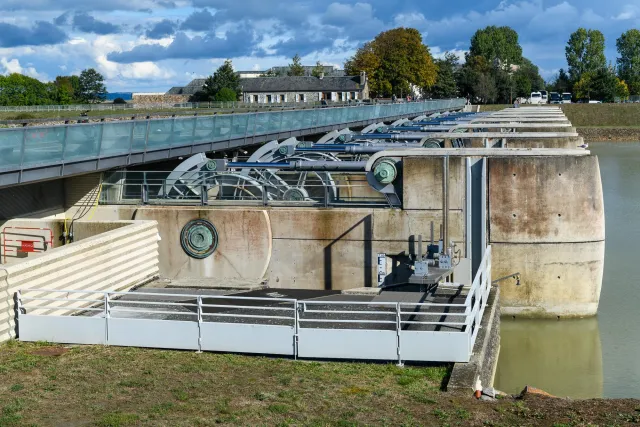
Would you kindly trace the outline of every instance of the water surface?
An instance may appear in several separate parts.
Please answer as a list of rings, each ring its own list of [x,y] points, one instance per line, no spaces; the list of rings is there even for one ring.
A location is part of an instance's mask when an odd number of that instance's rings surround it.
[[[589,148],[593,154],[598,155],[603,185],[605,208],[606,234],[604,274],[598,317],[587,319],[551,321],[537,321],[503,318],[501,330],[501,351],[495,383],[498,389],[512,393],[518,392],[527,384],[543,389],[555,395],[579,398],[594,397],[640,397],[640,143],[592,143]]]

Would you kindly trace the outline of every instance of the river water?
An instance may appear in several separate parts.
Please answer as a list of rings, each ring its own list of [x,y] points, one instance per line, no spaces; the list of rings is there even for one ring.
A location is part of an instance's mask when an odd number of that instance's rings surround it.
[[[501,349],[495,381],[495,388],[510,393],[520,392],[525,385],[537,387],[555,395],[582,398],[598,397],[615,398],[631,397],[640,399],[640,143],[592,143],[589,148],[592,154],[598,155],[604,192],[606,232],[604,275],[598,314],[595,318],[571,320],[526,320],[503,318],[501,326]]]

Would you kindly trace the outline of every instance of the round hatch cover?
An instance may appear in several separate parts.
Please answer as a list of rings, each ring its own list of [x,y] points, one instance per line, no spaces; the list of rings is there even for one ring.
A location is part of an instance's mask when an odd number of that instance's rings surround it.
[[[216,250],[218,243],[218,234],[216,229],[213,224],[206,220],[202,219],[196,219],[188,222],[181,231],[180,242],[183,249],[188,256],[198,259],[203,259],[209,257]]]

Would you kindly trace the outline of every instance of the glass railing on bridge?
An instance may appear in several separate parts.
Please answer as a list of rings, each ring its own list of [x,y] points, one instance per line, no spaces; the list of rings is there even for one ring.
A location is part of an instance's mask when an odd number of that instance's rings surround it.
[[[393,117],[415,115],[461,107],[465,104],[465,99],[451,99],[389,104],[379,104],[291,111],[282,111],[234,114],[222,114],[209,116],[123,121],[0,129],[0,170],[18,170],[98,158],[105,158],[177,147],[183,147],[198,144],[241,139],[252,136],[271,135],[292,131],[342,125],[372,120],[382,120]]]

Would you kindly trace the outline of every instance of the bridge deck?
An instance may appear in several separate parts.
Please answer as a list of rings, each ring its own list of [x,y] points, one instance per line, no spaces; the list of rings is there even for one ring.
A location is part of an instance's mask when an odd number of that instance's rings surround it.
[[[463,108],[465,99],[452,99],[393,104],[381,104],[294,111],[284,111],[220,115],[197,117],[139,120],[11,129],[0,130],[0,187],[97,171],[205,152],[216,151],[256,144],[270,140],[315,134],[348,127],[355,127],[428,113]]]

